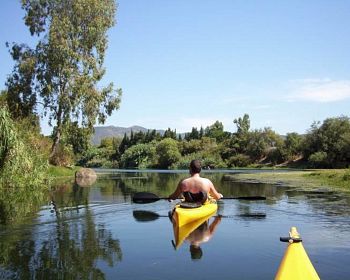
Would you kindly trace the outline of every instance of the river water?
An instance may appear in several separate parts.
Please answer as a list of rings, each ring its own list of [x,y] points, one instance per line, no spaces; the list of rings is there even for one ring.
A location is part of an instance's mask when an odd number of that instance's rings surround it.
[[[187,176],[187,172],[147,171],[135,171],[109,170],[109,174],[100,178],[89,187],[82,187],[72,182],[61,184],[47,198],[33,215],[22,217],[21,222],[0,225],[0,279],[180,279],[273,279],[275,275],[287,245],[279,241],[279,236],[287,236],[291,226],[296,226],[302,237],[304,246],[321,279],[350,279],[350,199],[347,194],[321,189],[314,191],[301,191],[288,186],[276,185],[239,183],[228,179],[226,175],[233,171],[207,172],[202,175],[211,179],[219,191],[227,197],[238,196],[266,196],[267,200],[260,201],[238,200],[223,200],[219,202],[218,214],[207,222],[211,233],[201,240],[194,232],[177,248],[172,224],[167,216],[169,211],[176,202],[170,202],[163,200],[147,204],[136,204],[131,202],[132,194],[143,191],[151,192],[163,197],[171,193],[179,180]],[[198,242],[194,248],[191,244],[196,237]]]

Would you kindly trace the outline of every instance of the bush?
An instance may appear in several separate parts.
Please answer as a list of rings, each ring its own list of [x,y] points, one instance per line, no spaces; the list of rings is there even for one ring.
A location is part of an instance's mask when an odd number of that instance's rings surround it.
[[[327,153],[325,152],[317,152],[310,155],[309,160],[310,165],[314,168],[318,168],[327,167]]]
[[[160,141],[156,147],[156,151],[158,158],[158,167],[162,168],[166,168],[166,169],[175,164],[181,159],[181,155],[178,148],[176,140],[170,138],[166,138],[161,141]]]
[[[202,167],[204,169],[209,169],[226,168],[227,166],[221,158],[220,155],[216,154],[209,155],[205,153],[201,152],[197,153],[194,153],[187,155],[183,157],[177,162],[171,166],[171,168],[176,169],[188,169],[189,165],[192,160],[197,159],[201,161]]]
[[[74,154],[72,146],[70,145],[59,144],[59,145],[56,152],[50,159],[50,163],[56,166],[65,166],[65,167],[73,165],[74,159]]]
[[[0,108],[0,185],[8,187],[14,187],[35,186],[45,181],[48,164],[47,159],[32,146],[30,142],[21,138],[14,123],[11,119],[8,112],[5,108]]]
[[[155,165],[155,157],[156,153],[154,144],[152,143],[150,144],[139,144],[132,146],[125,151],[121,158],[121,162],[120,163],[122,167],[127,168],[144,168],[151,167]]]
[[[246,167],[252,163],[252,161],[249,156],[248,156],[244,154],[238,154],[234,156],[233,156],[228,159],[227,164],[230,167]]]
[[[77,162],[80,166],[92,168],[92,167],[111,168],[118,168],[119,166],[118,162],[111,159],[114,153],[114,151],[107,148],[99,148],[95,146],[91,146],[90,148],[81,155]]]
[[[276,164],[283,162],[283,156],[281,150],[277,148],[272,148],[268,150],[266,158],[266,161],[270,162],[275,165]]]
[[[27,214],[33,212],[43,200],[45,196],[43,189],[47,188],[47,179],[48,162],[47,157],[43,154],[33,145],[31,140],[26,139],[19,133],[15,124],[10,117],[8,111],[4,108],[0,108],[0,200],[0,223],[5,224],[14,220],[18,220],[22,218]],[[27,131],[32,130],[27,128]]]

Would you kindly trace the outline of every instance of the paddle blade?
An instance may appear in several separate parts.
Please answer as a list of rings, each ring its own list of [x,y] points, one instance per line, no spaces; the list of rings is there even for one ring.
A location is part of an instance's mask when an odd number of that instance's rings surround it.
[[[136,221],[141,222],[147,222],[157,220],[160,216],[156,213],[150,211],[138,210],[134,210],[133,213],[133,217],[134,217]]]
[[[155,202],[161,199],[156,195],[152,193],[146,192],[140,192],[133,195],[132,201],[135,203],[143,204]]]

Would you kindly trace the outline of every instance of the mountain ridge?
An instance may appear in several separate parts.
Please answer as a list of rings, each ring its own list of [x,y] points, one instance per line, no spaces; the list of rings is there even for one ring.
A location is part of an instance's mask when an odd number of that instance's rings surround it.
[[[165,130],[155,129],[150,129],[140,126],[136,125],[129,127],[122,127],[110,125],[108,126],[95,126],[94,129],[95,130],[93,135],[91,139],[91,142],[95,145],[99,145],[102,139],[108,137],[123,137],[125,133],[130,136],[131,132],[131,131],[136,132],[140,132],[140,131],[144,132],[155,130],[161,134],[161,135],[164,134]]]

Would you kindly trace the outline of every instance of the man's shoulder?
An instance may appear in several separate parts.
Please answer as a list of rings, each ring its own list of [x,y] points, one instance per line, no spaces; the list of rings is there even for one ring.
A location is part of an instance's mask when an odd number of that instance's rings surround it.
[[[206,178],[201,178],[203,181],[204,182],[207,184],[212,184],[212,181],[210,179]]]

